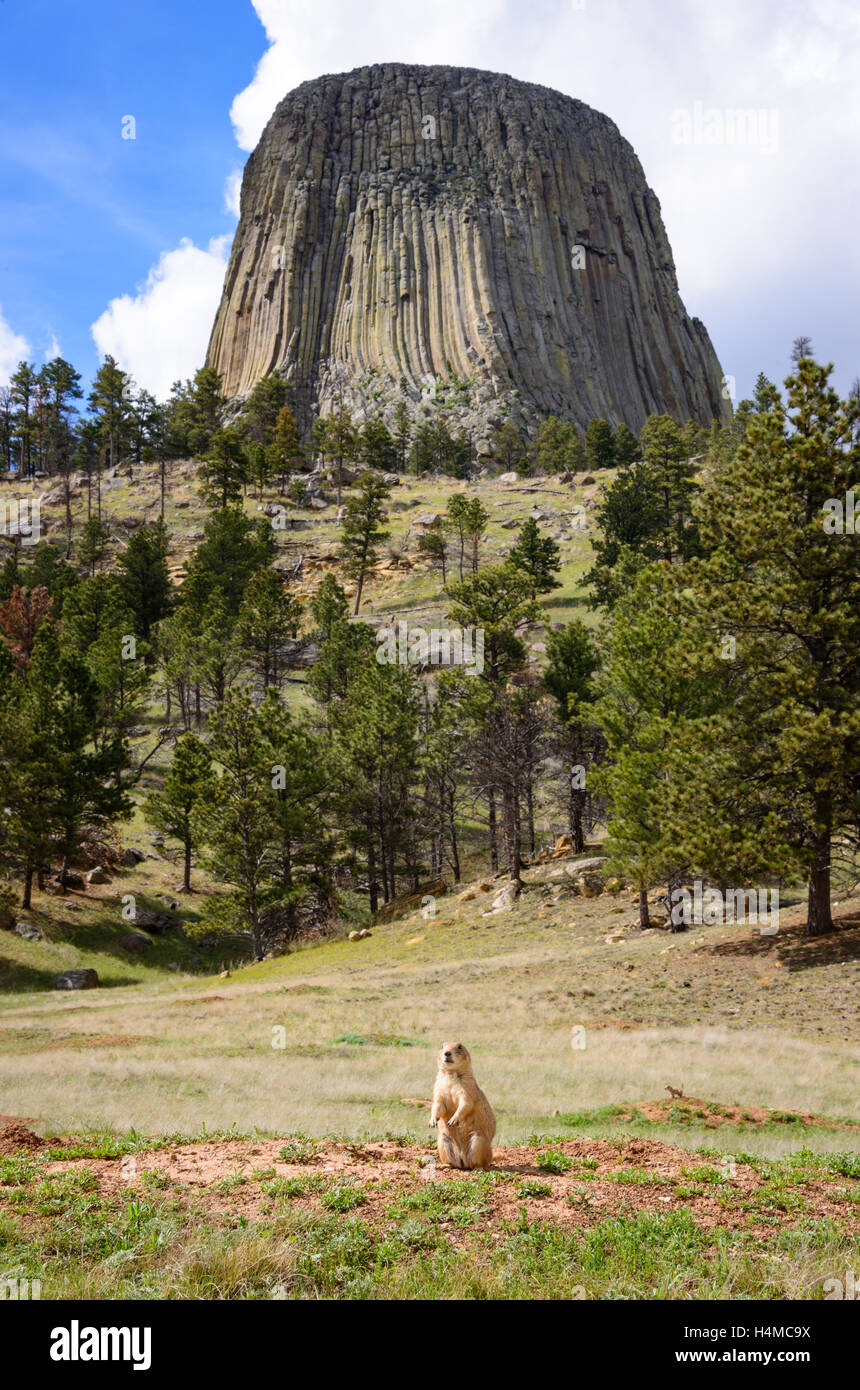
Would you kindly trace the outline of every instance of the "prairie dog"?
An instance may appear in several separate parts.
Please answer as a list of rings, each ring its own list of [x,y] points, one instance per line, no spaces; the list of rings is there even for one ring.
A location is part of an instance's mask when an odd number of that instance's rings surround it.
[[[460,1169],[488,1168],[492,1162],[492,1141],[496,1127],[495,1116],[486,1097],[475,1081],[469,1052],[462,1043],[444,1043],[438,1055],[438,1067],[433,1095],[430,1126],[439,1128],[437,1148],[440,1163]]]

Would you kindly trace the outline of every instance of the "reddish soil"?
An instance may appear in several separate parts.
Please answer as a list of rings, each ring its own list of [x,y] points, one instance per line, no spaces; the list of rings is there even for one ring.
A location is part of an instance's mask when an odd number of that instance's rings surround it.
[[[22,1149],[31,1150],[42,1148],[46,1145],[46,1141],[30,1130],[22,1120],[11,1117],[0,1116],[0,1119],[9,1121],[0,1130],[0,1156],[10,1156]]]
[[[701,1228],[741,1228],[769,1235],[775,1228],[830,1217],[847,1230],[860,1231],[860,1209],[845,1198],[846,1190],[858,1186],[851,1179],[826,1175],[794,1180],[784,1194],[747,1164],[694,1154],[672,1145],[638,1137],[621,1140],[571,1140],[546,1146],[573,1162],[562,1174],[545,1171],[538,1162],[544,1146],[519,1146],[495,1149],[494,1170],[504,1178],[485,1188],[486,1209],[477,1218],[482,1230],[517,1222],[524,1207],[529,1218],[569,1227],[588,1227],[620,1214],[688,1209]],[[389,1207],[441,1180],[471,1184],[476,1176],[435,1166],[429,1148],[390,1141],[359,1144],[321,1142],[305,1163],[281,1159],[284,1139],[257,1139],[175,1145],[133,1155],[134,1163],[122,1158],[54,1161],[46,1166],[49,1174],[85,1167],[96,1176],[101,1196],[124,1201],[143,1193],[167,1195],[212,1221],[234,1224],[239,1219],[264,1219],[288,1209],[329,1214],[320,1198],[340,1182],[359,1184],[366,1199],[354,1212],[374,1227],[384,1227],[415,1212],[392,1212]],[[323,1178],[318,1190],[271,1196],[262,1189],[273,1178]],[[440,1222],[456,1244],[469,1238],[454,1220]],[[694,1169],[719,1170],[720,1185],[697,1178]],[[170,1184],[148,1186],[142,1178],[145,1172],[156,1172]],[[36,1138],[24,1130],[26,1147]]]

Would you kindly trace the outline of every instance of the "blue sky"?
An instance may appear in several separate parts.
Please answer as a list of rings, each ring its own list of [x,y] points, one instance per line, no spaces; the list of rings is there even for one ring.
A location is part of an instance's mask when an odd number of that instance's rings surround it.
[[[809,333],[819,356],[837,362],[836,383],[844,390],[860,371],[860,159],[860,7],[852,0],[530,0],[267,0],[0,0],[0,382],[23,354],[39,364],[59,350],[90,379],[102,352],[110,351],[158,396],[201,363],[236,219],[235,179],[279,97],[301,80],[373,61],[452,62],[500,70],[565,91],[610,114],[633,145],[660,200],[686,306],[704,321],[739,396],[749,394],[758,369],[781,381],[795,334]],[[134,117],[135,139],[122,139],[123,118]]]

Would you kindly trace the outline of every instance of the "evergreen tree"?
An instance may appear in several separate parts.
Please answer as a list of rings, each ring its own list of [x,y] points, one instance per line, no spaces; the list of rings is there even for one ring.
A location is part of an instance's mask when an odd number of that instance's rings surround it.
[[[591,420],[586,430],[584,450],[586,467],[591,470],[611,468],[615,462],[613,433],[610,425],[605,419],[598,417]]]
[[[621,422],[616,428],[613,439],[612,454],[614,465],[618,467],[628,466],[637,462],[641,455],[640,447],[638,439],[625,423]]]
[[[133,616],[135,633],[147,643],[151,641],[154,627],[169,613],[172,599],[172,586],[168,566],[169,541],[167,529],[163,521],[144,525],[132,534],[125,550],[119,557],[120,584],[123,597]]]
[[[367,467],[374,468],[382,472],[396,472],[398,461],[398,452],[395,440],[381,418],[367,420],[360,432],[357,449],[358,456]]]
[[[225,509],[227,505],[240,499],[249,475],[249,469],[246,448],[238,431],[232,428],[226,428],[217,432],[212,438],[200,471],[204,486],[204,494],[211,505]]]
[[[604,740],[591,708],[595,696],[594,677],[601,663],[593,636],[579,619],[561,629],[549,631],[547,638],[547,663],[542,682],[555,701],[560,734],[558,742],[564,760],[567,789],[566,800],[570,832],[575,851],[580,854],[585,846],[584,828],[587,817],[593,825],[595,800],[591,782],[591,769],[599,760],[604,750]]]
[[[253,705],[246,691],[232,690],[212,715],[210,750],[217,774],[206,794],[192,810],[192,826],[206,847],[206,863],[214,876],[230,886],[230,902],[239,925],[250,933],[255,961],[263,957],[262,914],[271,896],[271,881],[276,862],[277,836],[273,818],[274,792],[271,753],[264,710]]]
[[[768,394],[768,407],[750,417],[746,437],[736,455],[712,480],[697,505],[709,559],[687,567],[686,587],[692,618],[707,635],[696,644],[696,660],[707,670],[721,671],[731,690],[722,708],[693,728],[683,748],[687,779],[678,779],[676,832],[688,853],[706,872],[729,862],[739,875],[789,874],[793,864],[809,876],[807,934],[815,936],[831,930],[831,869],[835,846],[856,834],[860,817],[860,567],[843,523],[860,460],[854,438],[860,403],[841,400],[828,382],[832,369],[803,354],[787,384],[787,403]],[[685,781],[692,777],[697,795],[694,817]]]
[[[521,526],[516,543],[512,548],[508,558],[509,562],[528,576],[531,581],[535,594],[544,593],[561,586],[557,576],[560,566],[560,552],[558,544],[550,537],[541,535],[536,520],[530,516]]]
[[[551,474],[566,472],[576,472],[584,466],[584,453],[577,429],[573,424],[550,415],[540,422],[537,441],[536,461],[538,470]]]
[[[418,549],[429,560],[432,565],[438,565],[441,571],[443,587],[447,581],[447,562],[449,550],[449,544],[446,530],[442,527],[436,527],[419,536]]]
[[[10,379],[10,400],[13,411],[13,437],[18,445],[17,454],[18,469],[23,477],[31,476],[33,471],[32,450],[33,428],[32,409],[37,387],[37,376],[32,364],[22,361]]]
[[[191,891],[191,862],[196,843],[195,813],[211,796],[213,789],[211,757],[207,748],[192,732],[186,732],[177,740],[171,764],[165,775],[161,792],[151,794],[146,800],[143,808],[146,819],[153,827],[181,844],[184,852],[183,885],[184,891]]]
[[[408,410],[404,401],[398,400],[394,410],[394,426],[393,435],[397,457],[396,471],[405,473],[409,454],[411,434],[411,424]]]
[[[84,523],[77,547],[77,558],[79,563],[89,568],[90,575],[94,576],[99,565],[107,556],[110,533],[107,527],[97,516],[93,515]]]
[[[88,402],[110,468],[116,467],[125,455],[129,438],[131,412],[129,403],[132,384],[131,379],[118,365],[112,356],[106,355],[95,376]]]
[[[302,458],[302,449],[300,436],[294,415],[289,405],[285,404],[278,413],[271,450],[276,467],[280,473],[281,489],[285,486],[286,474],[290,467]]]
[[[368,574],[376,563],[379,543],[390,533],[381,525],[386,519],[385,503],[391,488],[378,476],[369,471],[361,479],[354,494],[347,501],[340,546],[340,557],[343,571],[356,585],[354,615],[358,614],[365,582]]]
[[[185,604],[202,608],[213,595],[219,594],[229,613],[237,614],[247,585],[253,574],[272,560],[276,552],[276,544],[271,527],[262,518],[255,524],[243,512],[239,506],[230,506],[212,513],[205,524],[204,537],[190,561],[185,563],[186,577],[181,597]]]
[[[289,638],[295,637],[301,615],[301,605],[291,594],[275,571],[268,567],[259,571],[249,582],[239,611],[237,634],[239,646],[266,688],[279,685],[283,669],[282,649]]]

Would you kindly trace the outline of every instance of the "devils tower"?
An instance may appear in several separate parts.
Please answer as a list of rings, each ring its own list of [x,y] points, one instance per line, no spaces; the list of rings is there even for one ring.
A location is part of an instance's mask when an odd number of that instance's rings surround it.
[[[704,325],[685,311],[658,200],[647,184],[638,157],[611,120],[576,99],[510,77],[468,68],[384,64],[305,82],[279,102],[243,172],[240,217],[206,360],[222,374],[224,394],[240,401],[263,375],[279,373],[290,382],[300,418],[343,399],[360,414],[388,412],[399,398],[416,410],[435,393],[477,433],[504,418],[527,425],[548,412],[584,426],[597,415],[637,430],[653,411],[706,423],[729,415],[721,387],[722,373]]]

